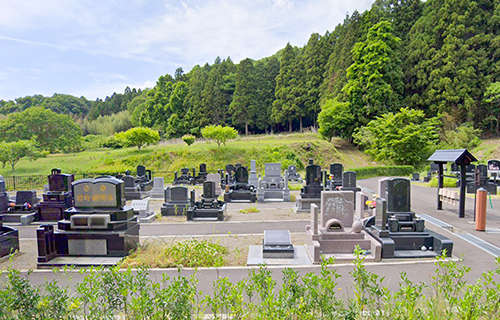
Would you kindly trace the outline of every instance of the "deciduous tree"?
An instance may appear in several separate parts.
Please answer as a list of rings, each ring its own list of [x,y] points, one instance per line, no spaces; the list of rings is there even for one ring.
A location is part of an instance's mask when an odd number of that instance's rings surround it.
[[[238,135],[237,131],[231,127],[224,127],[220,125],[211,125],[202,129],[201,132],[202,136],[206,139],[213,139],[217,143],[219,148],[220,148],[221,143],[225,145],[226,141],[230,139],[235,139]]]
[[[424,111],[405,108],[401,108],[398,113],[389,112],[369,122],[366,126],[359,129],[353,136],[355,142],[365,149],[365,153],[370,154],[376,161],[391,162],[400,165],[419,165],[423,163],[436,147],[439,137],[437,133],[437,129],[439,122],[438,118],[426,118]]]
[[[125,146],[129,146],[138,147],[139,151],[143,147],[151,144],[155,144],[160,141],[159,133],[155,130],[149,128],[141,127],[136,127],[120,133],[115,134],[116,139],[123,142]]]

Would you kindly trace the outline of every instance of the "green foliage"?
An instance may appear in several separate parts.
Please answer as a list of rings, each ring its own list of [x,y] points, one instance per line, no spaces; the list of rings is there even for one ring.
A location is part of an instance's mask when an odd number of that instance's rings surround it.
[[[230,127],[224,127],[220,125],[209,125],[211,126],[204,127],[201,131],[202,136],[206,139],[212,139],[217,143],[219,148],[220,148],[221,143],[225,145],[227,140],[237,138],[238,134],[234,128]]]
[[[182,140],[189,146],[193,144],[194,143],[196,138],[195,136],[190,134],[185,134],[187,135],[182,136]]]
[[[350,137],[354,128],[354,118],[350,109],[349,103],[342,103],[335,100],[327,100],[322,107],[321,111],[318,116],[318,121],[319,127],[318,131],[322,138],[331,141],[332,137],[337,136],[346,138]]]
[[[400,105],[401,97],[403,90],[403,74],[401,70],[401,62],[397,54],[398,45],[401,39],[393,35],[393,29],[391,23],[387,21],[381,21],[369,29],[365,41],[356,43],[352,49],[352,53],[354,62],[347,70],[347,77],[348,81],[343,90],[346,94],[350,103],[351,109],[355,116],[355,122],[356,126],[365,125],[371,120],[378,116],[395,109]]]
[[[125,110],[112,115],[100,116],[95,120],[91,121],[87,120],[83,120],[82,129],[85,134],[90,134],[108,136],[114,135],[116,133],[128,130],[132,127],[131,117],[129,112]]]
[[[39,107],[32,107],[22,112],[9,114],[6,118],[0,121],[0,139],[9,142],[21,140],[33,140],[37,147],[42,150],[46,150],[53,153],[57,151],[68,152],[80,150],[82,131],[75,123],[71,117],[67,115],[58,114],[50,110]]]
[[[280,71],[276,79],[276,86],[275,91],[276,99],[273,103],[272,112],[272,117],[275,123],[284,123],[288,122],[290,133],[292,130],[292,122],[294,118],[301,118],[306,115],[304,103],[305,94],[304,79],[305,75],[303,62],[298,57],[295,49],[288,43],[284,49],[280,61]]]
[[[443,187],[446,188],[456,188],[457,186],[457,179],[449,178],[448,177],[444,177],[443,182]],[[431,187],[438,187],[438,181],[437,177],[434,177],[430,180],[429,185]]]
[[[365,149],[365,153],[370,154],[377,161],[391,162],[401,165],[421,165],[435,149],[438,138],[437,132],[438,118],[433,118],[427,119],[422,111],[403,108],[397,113],[387,113],[376,119],[369,122],[367,126],[360,128],[353,136],[356,142]]]
[[[2,155],[0,155],[0,160],[5,168],[5,163],[9,163],[11,167],[12,171],[15,171],[15,166],[22,158],[27,157],[31,162],[39,158],[48,155],[44,152],[41,152],[35,145],[34,141],[24,140],[21,140],[13,142],[5,143],[1,143],[0,148]]]
[[[452,131],[445,131],[443,136],[443,140],[438,147],[441,149],[468,149],[470,150],[480,145],[481,141],[480,137],[481,133],[481,129],[475,129],[471,123],[464,123]]]
[[[364,252],[357,247],[354,252],[355,256],[354,265],[350,273],[353,283],[352,292],[343,293],[337,282],[340,276],[333,264],[333,259],[322,261],[320,269],[300,275],[298,270],[287,268],[282,269],[280,285],[272,271],[265,265],[250,269],[247,277],[234,283],[229,278],[221,276],[214,280],[211,292],[204,294],[198,290],[198,281],[196,272],[188,276],[182,275],[180,268],[178,275],[172,278],[164,275],[157,280],[147,269],[140,267],[136,270],[104,267],[82,269],[83,280],[75,285],[75,291],[60,284],[56,277],[61,271],[55,270],[55,279],[36,286],[30,283],[30,271],[23,277],[20,271],[10,268],[2,271],[0,281],[0,319],[113,319],[117,318],[138,319],[206,319],[208,312],[213,319],[362,319],[498,319],[498,309],[500,305],[500,283],[496,281],[500,273],[500,258],[496,258],[496,266],[493,270],[487,271],[474,281],[469,281],[471,269],[460,260],[448,259],[445,253],[437,258],[434,271],[427,282],[412,282],[404,271],[400,273],[399,289],[391,290],[384,286],[387,280],[366,268],[364,260]]]
[[[363,167],[358,167],[351,169],[357,173],[357,179],[364,179],[373,177],[384,176],[407,176],[412,174],[415,170],[413,166],[404,165],[406,166],[385,166]]]
[[[204,239],[190,239],[174,242],[169,244],[154,242],[147,243],[139,248],[126,258],[121,265],[124,267],[158,267],[162,268],[175,267],[220,267],[224,265],[225,261],[225,257],[228,253],[228,249],[217,242]]]
[[[95,135],[91,134],[83,137],[82,140],[82,150],[94,150],[102,148],[110,148],[115,149],[123,147],[123,143],[117,140],[116,140],[114,136],[109,136]]]
[[[250,213],[256,213],[261,211],[254,206],[252,206],[244,209],[242,209],[238,212],[247,214]]]
[[[141,127],[137,127],[128,130],[124,132],[116,133],[115,135],[115,139],[121,142],[126,146],[130,146],[137,147],[139,151],[142,146],[146,146],[151,144],[155,144],[160,141],[160,137],[158,132],[152,129],[148,128]]]
[[[256,97],[255,82],[253,78],[255,75],[255,68],[251,59],[247,58],[247,59],[242,60],[238,66],[236,76],[235,89],[232,101],[229,107],[229,111],[232,116],[232,124],[243,124],[245,129],[245,134],[248,134],[249,126],[253,125],[258,110],[256,108],[257,104]]]
[[[497,136],[500,135],[500,82],[494,82],[489,85],[486,90],[483,101],[487,103],[487,116],[483,120],[483,126],[488,127],[488,124],[490,130],[495,132]]]

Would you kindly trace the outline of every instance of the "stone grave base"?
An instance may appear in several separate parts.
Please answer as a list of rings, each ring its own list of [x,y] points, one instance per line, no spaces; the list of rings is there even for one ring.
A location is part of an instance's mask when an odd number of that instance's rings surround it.
[[[153,199],[164,199],[164,191],[160,189],[152,189],[150,193],[150,198]]]
[[[140,223],[151,223],[156,219],[156,215],[154,212],[150,212],[145,215],[143,215],[139,214],[137,217],[137,221]]]
[[[247,261],[247,266],[252,266],[259,265],[264,263],[268,265],[313,265],[310,259],[305,246],[301,245],[294,245],[294,258],[263,258],[263,246],[249,246],[249,251]]]
[[[13,212],[5,213],[3,216],[3,222],[12,223],[19,223],[22,225],[27,225],[34,221],[35,220],[36,212],[34,211],[28,212],[30,211],[21,211],[19,212]]]
[[[150,196],[150,192],[148,191],[140,191],[128,192],[126,189],[125,191],[125,198],[128,200],[140,200]]]
[[[224,194],[224,202],[248,202],[255,203],[257,200],[257,196],[255,192],[247,191],[234,191],[230,190],[232,191],[226,192]]]
[[[377,226],[373,226],[365,230],[382,245],[382,258],[414,258],[433,257],[441,255],[445,248],[449,258],[452,254],[453,244],[452,240],[430,230],[426,229],[422,232],[391,232],[387,230],[380,230]]]
[[[226,217],[226,205],[224,204],[222,208],[218,209],[201,209],[193,207],[189,208],[187,211],[187,220],[190,221],[224,221]]]
[[[187,211],[190,205],[190,201],[188,201],[184,203],[171,203],[173,202],[168,203],[164,203],[162,207],[161,208],[161,212],[162,216],[183,216],[187,214]]]
[[[77,267],[102,266],[113,266],[123,259],[123,257],[111,257],[81,256],[67,256],[65,257],[57,257],[47,262],[41,263],[40,261],[37,265],[38,269],[50,268],[68,266],[68,265]]]
[[[321,229],[318,235],[313,235],[310,229],[306,231],[307,235],[307,247],[311,260],[315,263],[321,263],[323,255],[327,259],[331,257],[335,258],[335,261],[351,261],[355,259],[354,250],[357,245],[362,249],[366,251],[365,261],[381,261],[382,251],[382,245],[368,234],[363,231],[359,233],[352,233],[352,228],[346,228],[344,232],[323,232]]]
[[[311,204],[316,204],[320,209],[321,207],[321,198],[306,198],[302,199],[299,195],[296,199],[296,202],[294,208],[295,212],[310,212],[311,208]]]
[[[37,208],[36,220],[39,221],[58,221],[64,219],[64,212],[67,208],[64,204],[56,203],[45,203],[45,202],[38,205]]]
[[[260,202],[290,202],[290,190],[283,190],[267,189],[261,190],[263,189],[259,189],[257,192],[257,201]]]
[[[10,254],[15,252],[13,251],[19,250],[19,239],[18,230],[10,227],[4,226],[0,226],[0,257],[2,257]]]

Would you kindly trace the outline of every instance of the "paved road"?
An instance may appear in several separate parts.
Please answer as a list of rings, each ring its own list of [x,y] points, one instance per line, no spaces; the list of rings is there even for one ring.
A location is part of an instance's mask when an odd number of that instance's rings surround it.
[[[466,198],[466,218],[458,219],[458,208],[444,203],[442,211],[436,210],[436,189],[412,184],[412,209],[418,214],[424,215],[441,221],[452,226],[451,230],[441,228],[426,221],[426,227],[448,237],[454,241],[454,260],[463,255],[464,259],[463,264],[473,269],[466,278],[472,280],[480,277],[481,273],[495,268],[495,256],[483,250],[480,244],[472,243],[474,239],[481,239],[494,247],[500,247],[500,199],[492,200],[493,209],[488,208],[487,219],[487,232],[475,231],[473,220],[473,198]],[[267,229],[283,229],[301,233],[308,222],[304,221],[242,222],[191,223],[141,225],[141,236],[145,237],[157,235],[190,234],[194,235],[238,233],[246,234],[251,233],[260,233]],[[436,268],[433,260],[412,259],[408,260],[386,260],[379,263],[367,263],[367,269],[380,275],[386,277],[385,285],[396,290],[400,272],[405,271],[410,279],[414,281],[429,281]],[[228,277],[231,281],[236,282],[246,277],[251,268],[245,267],[231,268],[207,269],[198,269],[199,289],[205,292],[211,292],[212,282],[220,276]],[[83,277],[77,271],[66,276],[56,275],[49,271],[43,270],[37,270],[30,277],[33,284],[42,283],[56,276],[63,283],[76,283]],[[352,285],[352,279],[349,275],[353,265],[343,264],[334,266],[342,277],[338,280],[340,288],[344,288],[344,292],[349,292]],[[357,181],[361,187],[375,191],[378,189],[378,178]],[[19,227],[21,237],[34,238],[36,226]],[[160,279],[163,273],[173,276],[177,275],[177,270],[151,270],[152,279]],[[303,274],[310,272],[318,272],[319,266],[293,266]],[[274,276],[279,282],[281,271],[284,267],[271,267]],[[271,204],[255,204],[257,205],[279,207],[290,205],[281,203]],[[186,269],[181,272],[186,276],[194,271]]]

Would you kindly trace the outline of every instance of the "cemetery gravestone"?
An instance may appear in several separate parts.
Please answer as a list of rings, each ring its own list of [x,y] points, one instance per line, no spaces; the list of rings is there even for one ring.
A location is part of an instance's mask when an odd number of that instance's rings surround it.
[[[145,192],[149,192],[153,187],[152,174],[151,170],[146,170],[145,166],[141,165],[137,166],[137,176],[135,179],[136,184],[138,185],[141,192],[145,193],[145,196],[149,196],[150,195]]]
[[[143,223],[149,223],[155,220],[156,216],[154,212],[150,210],[149,203],[149,199],[144,199],[140,200],[132,200],[131,205],[132,208],[134,212],[134,214],[138,215],[138,222]]]
[[[210,173],[211,174],[207,174],[207,180],[215,182],[216,186],[216,195],[218,196],[222,194],[221,181],[221,175],[218,173],[214,174]]]
[[[153,180],[153,189],[152,189],[150,194],[150,198],[155,199],[160,199],[164,198],[164,188],[165,190],[164,183],[164,178],[162,177],[154,177]]]
[[[466,189],[466,193],[475,193],[477,189],[482,188],[486,189],[489,194],[496,195],[497,193],[497,185],[494,181],[490,181],[488,177],[488,166],[484,164],[480,164],[476,166],[475,178],[473,182],[468,182]]]
[[[256,161],[252,159],[251,162],[251,166],[249,178],[249,184],[255,187],[256,185],[257,187],[259,179],[258,177],[256,169]]]
[[[0,258],[14,252],[19,249],[19,238],[18,231],[12,227],[3,225],[2,216],[4,216],[0,214]],[[7,209],[9,201],[5,186],[5,181],[1,175],[0,177],[0,211],[3,212]]]
[[[291,242],[290,231],[288,230],[264,230],[263,249],[263,258],[294,259],[294,248]]]
[[[321,167],[313,163],[313,159],[309,159],[309,164],[306,168],[306,184],[301,190],[300,197],[297,197],[295,207],[295,212],[307,212],[311,210],[311,204],[314,203],[319,206],[321,201],[320,197],[323,190],[322,180],[322,176]]]
[[[194,185],[203,184],[204,181],[206,181],[208,172],[207,174],[206,164],[203,163],[199,165],[199,172],[197,176],[195,173],[194,167],[193,170],[193,183]]]
[[[140,186],[136,184],[135,179],[134,177],[129,174],[125,174],[121,179],[124,183],[124,195],[127,200],[142,199],[146,196],[141,192],[140,187]]]
[[[193,180],[193,178],[190,173],[188,168],[183,168],[182,167],[180,177],[177,172],[176,170],[173,185],[177,185],[182,184],[188,185],[192,184]]]
[[[339,163],[333,163],[331,164],[330,165],[330,175],[329,188],[330,190],[334,190],[338,187],[342,186],[343,178],[343,165]]]
[[[174,187],[167,187],[165,191],[165,202],[161,209],[161,213],[163,216],[182,215],[186,215],[189,207],[191,203],[189,196],[189,192],[187,187],[183,186],[176,186]]]
[[[332,219],[336,220],[340,222],[343,228],[348,227],[352,227],[354,210],[354,194],[351,192],[340,191],[342,192],[334,191],[324,191],[321,195],[321,220],[320,227],[327,228],[328,221],[331,221]]]
[[[44,221],[57,221],[63,219],[63,215],[64,211],[73,205],[73,198],[71,188],[71,184],[74,180],[74,176],[69,174],[62,174],[60,169],[53,169],[51,173],[48,177],[49,183],[49,190],[43,194],[43,202],[42,202],[36,206],[36,213],[35,220]]]
[[[266,200],[276,200],[280,201],[289,202],[290,200],[290,191],[288,187],[288,175],[285,169],[285,180],[281,175],[281,163],[265,163],[265,176],[259,180],[259,186],[257,190],[257,197],[259,202],[263,202]]]
[[[235,176],[235,180],[234,184],[225,186],[227,191],[224,194],[224,202],[243,201],[256,202],[257,198],[255,187],[249,184],[248,181],[249,176],[248,171],[245,167],[240,166],[236,169]]]
[[[379,181],[379,194],[387,199],[377,198],[376,209],[376,220],[374,225],[366,229],[382,246],[382,258],[388,258],[397,257],[404,258],[431,257],[442,254],[445,249],[448,256],[450,257],[453,245],[452,241],[432,231],[425,229],[425,221],[415,216],[415,213],[411,211],[411,184],[409,179],[399,178],[390,178]]]
[[[195,193],[193,189],[191,192],[191,205],[187,211],[187,220],[214,220],[223,221],[225,218],[226,207],[226,203],[217,199],[216,190],[216,183],[213,181],[205,181],[203,185],[203,191],[202,198],[198,201],[195,202]]]
[[[323,191],[321,194],[321,213],[318,215],[318,207],[314,204],[311,205],[311,225],[307,226],[306,230],[308,237],[308,243],[307,248],[315,263],[320,263],[322,255],[325,258],[335,257],[336,260],[352,260],[356,257],[352,254],[356,245],[370,253],[368,260],[380,261],[381,257],[381,247],[379,243],[362,230],[362,226],[360,221],[354,222],[354,193],[347,191]]]
[[[123,257],[138,246],[139,238],[139,227],[132,208],[125,205],[125,187],[123,181],[113,177],[101,177],[94,179],[82,179],[71,183],[74,197],[74,207],[66,210],[64,220],[59,221],[55,231],[53,225],[42,225],[37,229],[38,255],[38,266],[43,267],[59,265],[71,265],[79,263],[78,257],[84,256],[93,257]],[[93,261],[85,258],[83,265],[93,265]],[[75,260],[67,259],[62,261],[57,257],[71,257]]]
[[[22,224],[20,225],[26,225],[34,221],[36,214],[36,205],[38,201],[36,194],[36,191],[17,191],[16,196],[15,203],[9,203],[9,205],[3,216],[3,222],[17,222]]]
[[[288,179],[289,181],[302,183],[303,180],[302,180],[301,176],[297,173],[297,169],[296,166],[292,165],[289,165],[287,171],[288,169]]]
[[[498,186],[500,183],[500,179],[498,179],[500,176],[500,160],[490,160],[487,162],[488,168],[488,173],[490,176],[490,181],[494,183],[494,184]]]
[[[6,193],[5,181],[1,175],[0,176],[0,213],[2,213],[6,211],[9,205],[9,197],[7,191]]]

